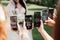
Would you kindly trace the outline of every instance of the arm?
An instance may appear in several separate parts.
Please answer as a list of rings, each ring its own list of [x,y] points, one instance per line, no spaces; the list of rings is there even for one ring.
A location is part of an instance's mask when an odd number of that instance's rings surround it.
[[[1,39],[4,40],[2,39],[7,40],[7,33],[6,26],[6,22],[0,19],[0,39],[1,40]]]
[[[2,6],[0,4],[0,40],[7,40],[7,35],[6,24],[6,20],[4,11]]]
[[[42,36],[43,36],[44,40],[53,40],[53,38],[47,34],[48,33],[44,30],[40,31],[40,32]]]
[[[50,35],[49,37],[48,33],[44,30],[43,23],[41,20],[41,25],[38,29],[38,30],[41,34],[43,36],[44,40],[53,40],[53,39]]]

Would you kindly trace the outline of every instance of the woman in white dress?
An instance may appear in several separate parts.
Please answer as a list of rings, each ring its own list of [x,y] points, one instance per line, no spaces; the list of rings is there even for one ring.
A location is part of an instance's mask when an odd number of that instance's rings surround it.
[[[20,40],[18,39],[23,40],[33,40],[32,35],[32,31],[31,30],[27,30],[25,24],[25,16],[27,12],[26,9],[26,5],[24,1],[22,0],[10,0],[10,2],[7,7],[8,14],[7,19],[8,24],[7,22],[8,27],[7,25],[8,35],[8,40]],[[10,22],[10,16],[17,16],[17,18],[18,30],[19,31],[17,35],[17,32],[11,30],[10,27],[11,29]],[[23,22],[23,27],[20,25],[18,24],[21,22]]]

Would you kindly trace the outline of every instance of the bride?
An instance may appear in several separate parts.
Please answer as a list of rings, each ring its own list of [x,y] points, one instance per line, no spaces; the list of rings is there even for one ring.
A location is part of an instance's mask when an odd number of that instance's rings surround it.
[[[7,19],[8,24],[7,22],[8,27],[7,25],[8,33],[8,40],[20,40],[18,39],[23,40],[33,40],[32,37],[32,31],[31,30],[27,30],[25,24],[25,16],[27,12],[27,10],[25,2],[22,0],[10,0],[10,2],[7,7],[8,14]],[[17,16],[17,20],[18,28],[18,34],[17,36],[17,32],[11,30],[8,28],[11,28],[10,21],[10,17],[12,16]],[[23,27],[20,25],[18,24],[21,22],[23,22]],[[18,36],[19,34],[19,38]]]

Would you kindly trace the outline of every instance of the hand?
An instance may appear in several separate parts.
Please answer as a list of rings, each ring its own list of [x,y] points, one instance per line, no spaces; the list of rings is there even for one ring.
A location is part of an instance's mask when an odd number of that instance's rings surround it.
[[[20,33],[24,31],[29,32],[33,30],[31,29],[27,30],[26,26],[25,25],[25,20],[23,23],[23,27],[17,23],[18,27],[18,32]]]
[[[44,28],[44,27],[42,19],[41,21],[40,19],[41,23],[39,28],[38,26],[38,30],[39,32],[45,29]]]
[[[48,21],[47,19],[44,24],[48,24],[46,25],[51,26],[53,27],[55,25],[55,21],[51,19],[48,17]]]

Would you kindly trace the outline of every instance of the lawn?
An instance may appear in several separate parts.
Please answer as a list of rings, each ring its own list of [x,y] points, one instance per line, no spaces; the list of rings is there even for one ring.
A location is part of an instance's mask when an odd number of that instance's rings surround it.
[[[39,12],[43,9],[48,7],[45,7],[32,4],[27,4],[28,6],[28,10],[27,14],[29,14],[33,15],[35,13],[33,12],[39,11]],[[38,32],[36,28],[34,28],[32,32],[33,38],[35,40],[44,40],[40,33]],[[48,34],[51,35],[52,31],[51,28],[52,30],[52,28],[46,25],[44,25],[44,27]],[[4,3],[5,7],[7,4]],[[33,18],[33,20],[34,20],[34,19]]]

